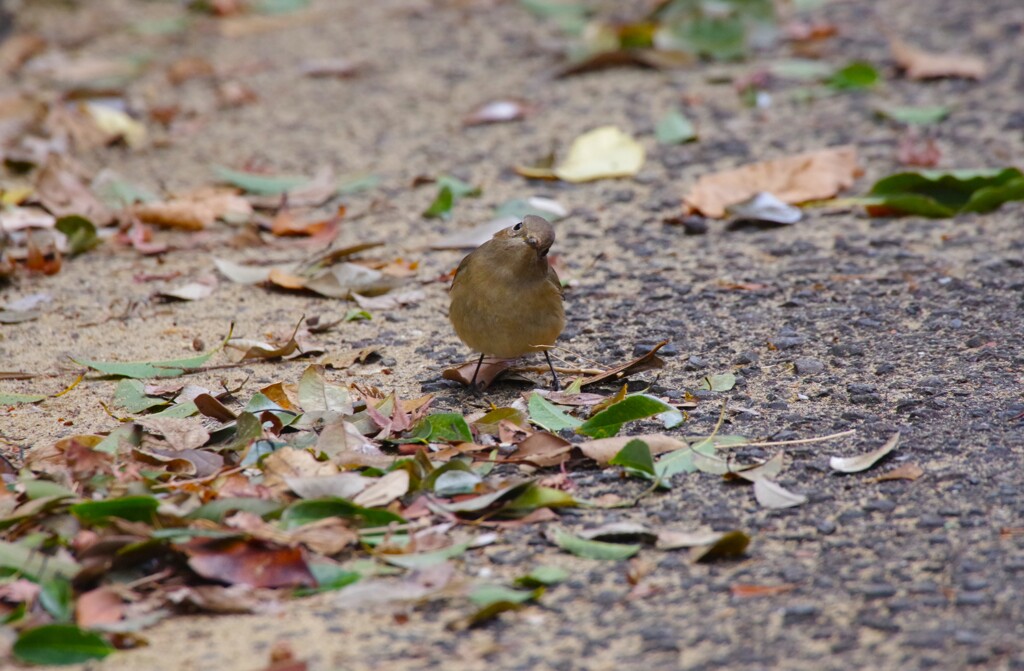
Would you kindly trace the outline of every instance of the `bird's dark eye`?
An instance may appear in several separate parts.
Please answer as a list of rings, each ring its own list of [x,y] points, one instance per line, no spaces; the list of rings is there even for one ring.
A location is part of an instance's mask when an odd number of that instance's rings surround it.
[[[513,226],[513,231],[515,232],[519,232],[521,231],[523,227],[523,223],[519,222]]]

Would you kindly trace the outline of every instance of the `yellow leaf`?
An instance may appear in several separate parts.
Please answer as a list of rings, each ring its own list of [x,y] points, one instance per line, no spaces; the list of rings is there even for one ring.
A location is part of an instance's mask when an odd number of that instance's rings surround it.
[[[585,133],[575,139],[564,162],[555,168],[554,173],[559,179],[570,182],[583,182],[606,178],[633,176],[639,172],[645,160],[645,152],[643,146],[615,126],[604,126]]]

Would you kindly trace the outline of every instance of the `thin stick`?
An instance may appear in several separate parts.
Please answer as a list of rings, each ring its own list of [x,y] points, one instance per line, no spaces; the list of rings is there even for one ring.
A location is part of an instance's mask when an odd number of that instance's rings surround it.
[[[806,444],[825,441],[854,434],[858,431],[855,429],[851,429],[846,431],[819,437],[781,441],[754,442],[740,443],[720,446],[716,446],[716,449],[728,449],[751,446],[763,447],[789,445]]]

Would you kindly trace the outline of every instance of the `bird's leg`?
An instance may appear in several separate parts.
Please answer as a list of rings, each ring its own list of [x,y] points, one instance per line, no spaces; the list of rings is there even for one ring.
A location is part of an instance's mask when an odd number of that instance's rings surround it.
[[[470,385],[476,392],[480,392],[481,390],[477,385],[477,377],[485,355],[482,353],[477,363]]]
[[[553,380],[553,389],[558,392],[561,389],[559,381],[556,373],[547,350],[545,350],[544,353],[550,370],[552,374]]]

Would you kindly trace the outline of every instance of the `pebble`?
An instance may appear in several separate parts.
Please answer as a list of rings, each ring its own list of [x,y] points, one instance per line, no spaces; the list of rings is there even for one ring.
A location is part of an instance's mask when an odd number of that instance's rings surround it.
[[[783,618],[784,624],[789,625],[801,623],[805,623],[814,619],[820,614],[820,608],[812,604],[793,604],[785,608],[783,612]]]
[[[806,342],[806,338],[799,335],[781,335],[776,337],[771,341],[778,349],[783,350],[790,349],[798,347]]]
[[[864,586],[861,590],[861,592],[867,599],[888,598],[896,595],[896,588],[886,583],[873,583]]]
[[[758,362],[760,358],[757,352],[749,350],[739,354],[736,359],[736,363],[742,365],[750,364]]]
[[[820,373],[824,370],[824,363],[819,360],[812,358],[801,358],[794,361],[795,370],[798,375],[814,375]]]
[[[987,594],[983,592],[965,592],[957,595],[956,601],[956,605],[961,606],[978,606],[987,604],[989,602],[989,598]]]
[[[945,519],[939,515],[931,514],[922,514],[918,520],[917,527],[923,529],[941,528],[945,526]]]
[[[870,501],[863,506],[863,510],[870,512],[883,512],[887,513],[893,511],[897,505],[892,500],[884,499]]]
[[[818,532],[824,535],[829,535],[833,534],[837,530],[837,526],[835,522],[831,520],[820,520],[816,526]]]

